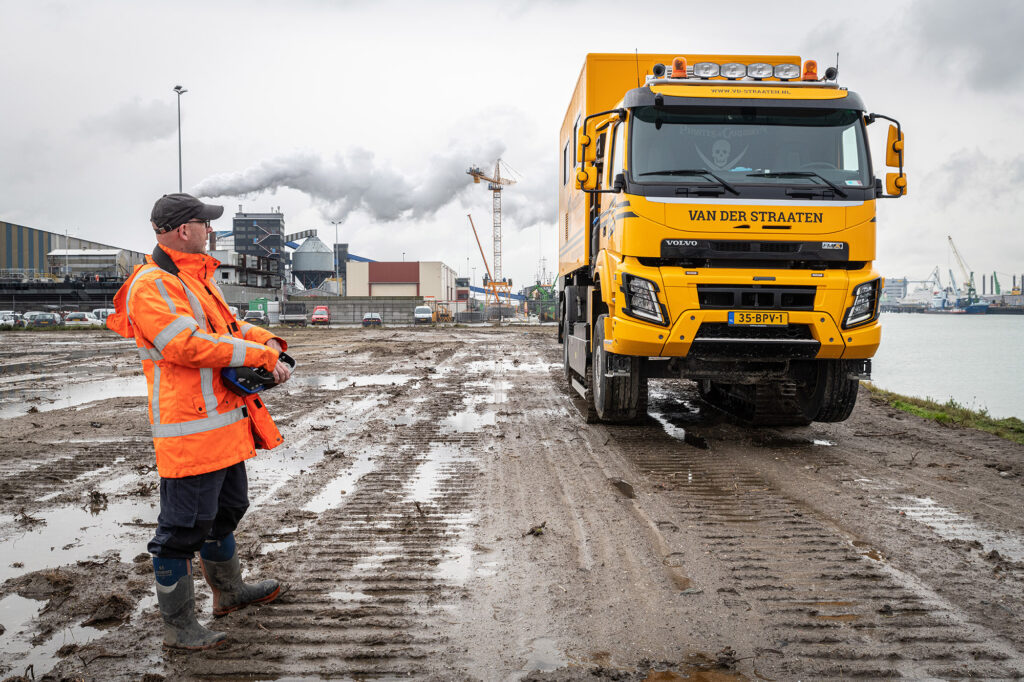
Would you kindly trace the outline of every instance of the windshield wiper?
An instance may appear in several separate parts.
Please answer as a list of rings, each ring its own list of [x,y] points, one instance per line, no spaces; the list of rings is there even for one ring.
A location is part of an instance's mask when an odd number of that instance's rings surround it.
[[[761,171],[763,172],[747,173],[747,176],[752,177],[785,178],[812,177],[818,178],[830,187],[841,197],[846,198],[848,195],[842,188],[823,176],[813,171]]]
[[[714,179],[723,187],[735,195],[739,194],[738,190],[719,176],[706,169],[676,169],[674,170],[666,170],[645,172],[639,174],[640,176],[659,175],[703,176],[708,176]]]

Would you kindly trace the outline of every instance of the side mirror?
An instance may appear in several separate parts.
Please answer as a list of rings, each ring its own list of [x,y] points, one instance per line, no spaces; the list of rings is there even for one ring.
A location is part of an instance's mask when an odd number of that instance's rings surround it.
[[[589,159],[592,163],[595,157],[594,147],[590,136],[581,132],[578,136],[578,140],[577,159],[584,162],[588,160],[588,155],[593,158]]]
[[[890,125],[888,132],[887,146],[886,151],[886,165],[890,167],[898,168],[902,169],[904,164],[903,160],[904,148],[904,134],[894,125]]]
[[[592,165],[586,165],[576,172],[576,188],[584,190],[593,190],[597,188],[598,173],[596,167]]]
[[[612,188],[618,192],[624,191],[626,187],[625,175],[623,173],[619,173],[615,175],[614,180],[612,184]]]
[[[907,188],[907,181],[906,174],[902,173],[888,173],[886,176],[886,189],[889,194],[895,196],[902,196],[906,194]]]

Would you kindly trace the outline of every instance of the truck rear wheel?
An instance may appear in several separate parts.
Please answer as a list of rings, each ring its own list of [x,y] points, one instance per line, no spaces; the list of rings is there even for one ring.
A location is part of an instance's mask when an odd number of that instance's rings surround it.
[[[641,358],[615,354],[604,350],[604,323],[607,315],[600,315],[595,323],[593,331],[594,346],[590,368],[589,386],[595,411],[601,421],[615,423],[627,423],[642,420],[646,413],[647,397],[647,381],[642,375]]]

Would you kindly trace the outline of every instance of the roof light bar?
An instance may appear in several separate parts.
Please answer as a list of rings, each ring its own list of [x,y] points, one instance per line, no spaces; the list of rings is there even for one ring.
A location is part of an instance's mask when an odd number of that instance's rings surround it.
[[[684,79],[690,77],[706,80],[720,77],[730,80],[738,80],[749,78],[754,80],[777,79],[781,81],[801,80],[806,81],[818,81],[817,61],[813,60],[806,60],[801,67],[800,62],[775,64],[767,62],[758,62],[747,64],[736,62],[721,63],[708,61],[688,65],[686,57],[676,56],[669,67],[658,63],[653,70],[653,78],[663,78]]]

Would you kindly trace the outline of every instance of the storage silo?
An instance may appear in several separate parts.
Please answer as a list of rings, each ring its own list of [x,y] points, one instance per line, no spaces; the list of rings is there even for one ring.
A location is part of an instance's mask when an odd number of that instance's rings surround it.
[[[315,236],[310,236],[294,252],[292,258],[292,268],[293,274],[306,289],[312,289],[318,287],[327,278],[334,275],[334,255],[331,249]]]

